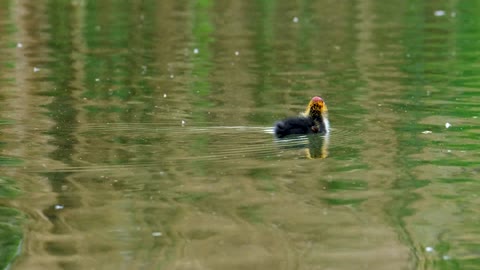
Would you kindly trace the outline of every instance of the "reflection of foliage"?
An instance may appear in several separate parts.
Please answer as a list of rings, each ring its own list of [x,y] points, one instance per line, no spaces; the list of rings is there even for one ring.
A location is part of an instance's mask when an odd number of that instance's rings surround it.
[[[361,191],[368,190],[368,186],[367,182],[360,180],[353,180],[347,179],[343,180],[337,179],[338,180],[328,181],[324,181],[323,186],[325,186],[325,188],[331,192],[336,192],[348,190],[356,190]]]
[[[257,205],[251,205],[247,206],[243,206],[238,208],[238,214],[245,219],[250,222],[255,223],[263,223],[263,221],[261,211],[261,207]]]
[[[0,166],[7,166],[18,165],[22,163],[22,161],[21,160],[9,157],[0,156]]]
[[[328,198],[324,200],[330,205],[353,205],[355,206],[359,205],[367,200],[366,198],[352,199],[344,199],[332,198]]]
[[[277,183],[275,182],[273,176],[272,178],[273,171],[269,168],[252,168],[249,173],[249,178],[254,179],[258,190],[260,190],[268,192],[274,192],[278,191]]]
[[[14,209],[4,207],[0,207],[0,269],[5,269],[11,262],[17,254],[22,240],[22,236],[21,225],[23,219],[23,215],[18,211]]]
[[[174,199],[177,200],[177,201],[187,203],[197,203],[204,200],[213,194],[207,192],[203,192],[201,193],[184,193]]]
[[[15,209],[4,207],[0,207],[0,269],[5,269],[14,259],[19,251],[20,245],[23,238],[21,223],[22,223],[23,217],[22,213]],[[20,190],[15,187],[15,180],[4,177],[0,177],[0,199],[11,199],[20,194]],[[10,157],[0,156],[0,167],[11,166],[15,166],[22,163],[22,160]],[[6,124],[10,124],[10,122],[5,120],[0,120],[0,125]],[[0,142],[0,146],[4,146],[5,142]]]
[[[12,208],[0,207],[0,269],[5,269],[17,254],[22,240],[21,220],[23,219],[21,212]],[[14,180],[2,177],[0,179],[0,199],[13,198],[21,192],[14,186]],[[10,164],[13,162],[5,162],[3,158],[0,158],[0,164],[3,165]]]
[[[18,195],[21,192],[15,187],[14,186],[14,180],[1,177],[0,178],[0,199],[5,198],[12,198]]]

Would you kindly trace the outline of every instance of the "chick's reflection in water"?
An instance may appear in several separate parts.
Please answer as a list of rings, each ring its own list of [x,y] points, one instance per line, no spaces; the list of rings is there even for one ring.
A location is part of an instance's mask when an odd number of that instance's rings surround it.
[[[325,158],[328,156],[328,152],[329,134],[327,134],[323,136],[314,135],[308,136],[308,144],[306,150],[306,157],[310,159]]]
[[[305,112],[299,116],[287,118],[276,123],[274,128],[274,132],[279,142],[288,148],[292,147],[297,148],[302,147],[300,148],[306,147],[307,158],[324,158],[328,156],[328,150],[327,152],[330,127],[328,119],[328,109],[323,99],[317,96],[312,98],[307,107]],[[307,135],[308,143],[304,140],[305,137],[299,135]]]
[[[329,134],[323,135],[313,134],[305,135],[293,135],[288,137],[282,138],[277,138],[277,142],[280,148],[287,150],[301,149],[305,149],[306,158],[311,159],[315,159],[326,158],[328,155]]]

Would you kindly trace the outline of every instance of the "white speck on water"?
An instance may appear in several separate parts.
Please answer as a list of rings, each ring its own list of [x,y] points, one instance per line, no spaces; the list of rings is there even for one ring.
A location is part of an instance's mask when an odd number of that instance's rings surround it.
[[[193,52],[194,54],[198,54],[199,53],[199,49],[198,48],[194,48]]]
[[[162,233],[160,232],[152,232],[152,236],[157,237],[163,236],[162,235]]]
[[[452,126],[451,124],[447,122],[445,125],[445,126],[447,129]]]
[[[425,250],[427,252],[433,252],[434,250],[434,248],[432,247],[426,247]]]
[[[59,204],[55,205],[55,210],[59,210],[64,209],[64,206],[62,205],[57,205]]]
[[[448,154],[449,153],[453,152],[451,150],[447,150]]]
[[[165,92],[163,96],[165,99],[167,96],[167,94]]]
[[[172,78],[176,77],[172,74],[170,76],[170,78],[174,79]]]
[[[444,260],[450,260],[450,256],[446,255],[443,255],[442,258]]]
[[[340,50],[342,48],[340,46],[336,45],[333,47],[337,50]]]
[[[183,119],[181,122],[181,123],[183,127],[186,123]]]
[[[438,17],[443,16],[445,15],[445,11],[443,10],[436,10],[434,13],[434,15]]]
[[[17,48],[22,48],[23,46],[23,44],[21,43],[17,43]]]
[[[239,51],[235,51],[235,55],[238,56],[239,55]]]
[[[101,80],[98,78],[96,78],[95,81],[98,82]]]
[[[429,130],[426,130],[421,133],[423,134],[430,134],[433,132]]]
[[[35,73],[41,70],[39,69],[41,68],[34,67],[33,69],[33,73],[34,71]]]
[[[474,120],[475,119],[479,118],[477,116],[473,116]]]
[[[293,21],[294,23],[298,23],[299,20],[298,17],[293,17]]]

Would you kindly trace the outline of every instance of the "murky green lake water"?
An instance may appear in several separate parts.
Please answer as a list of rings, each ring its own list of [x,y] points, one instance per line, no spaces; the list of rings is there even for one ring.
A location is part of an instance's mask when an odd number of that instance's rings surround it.
[[[480,269],[480,106],[480,4],[470,1],[207,1],[111,1],[45,1],[0,1],[0,268],[21,269]],[[271,132],[275,121],[302,112],[310,99],[318,94],[328,105],[332,130],[329,136],[300,137],[294,140],[276,140]]]

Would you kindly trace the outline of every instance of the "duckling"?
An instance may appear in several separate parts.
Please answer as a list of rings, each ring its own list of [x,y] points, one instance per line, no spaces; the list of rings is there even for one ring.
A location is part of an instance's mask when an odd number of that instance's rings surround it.
[[[297,117],[290,117],[276,123],[274,129],[274,133],[278,138],[282,138],[286,136],[295,134],[300,135],[311,134],[315,133],[324,134],[328,133],[329,129],[328,114],[328,110],[326,105],[324,101],[321,97],[316,96],[311,99],[304,113]]]

